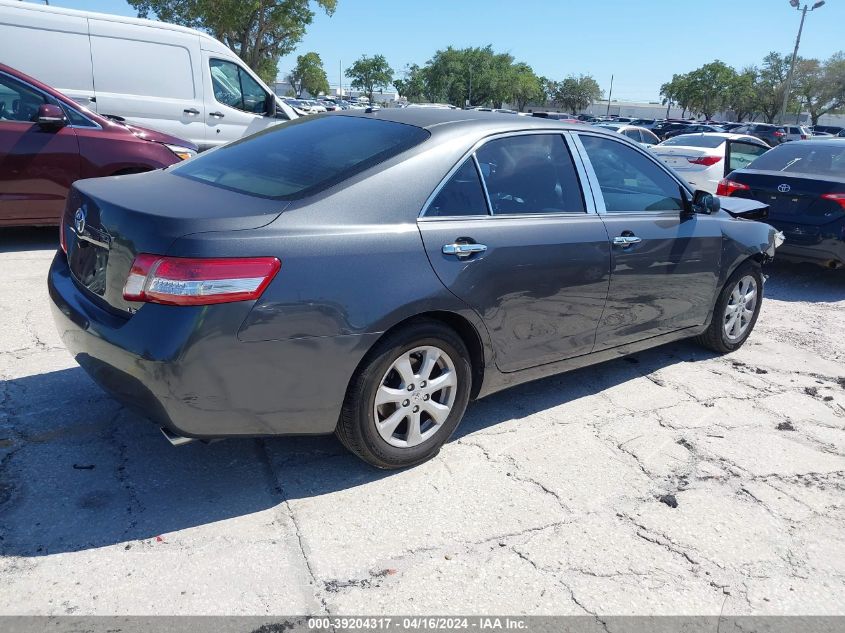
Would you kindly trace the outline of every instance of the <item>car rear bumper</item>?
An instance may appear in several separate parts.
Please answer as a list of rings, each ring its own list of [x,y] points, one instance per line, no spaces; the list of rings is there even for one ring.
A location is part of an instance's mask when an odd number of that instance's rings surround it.
[[[770,219],[769,223],[784,232],[785,242],[777,251],[778,258],[794,261],[804,261],[832,268],[837,268],[845,266],[845,220],[822,226],[807,225]]]
[[[64,254],[56,253],[47,280],[53,317],[63,342],[82,368],[115,399],[177,435],[199,438],[331,433],[335,428],[350,377],[378,334],[247,342],[237,340],[237,330],[244,317],[245,304],[187,307],[146,304],[130,318],[116,316],[93,303],[71,277]]]

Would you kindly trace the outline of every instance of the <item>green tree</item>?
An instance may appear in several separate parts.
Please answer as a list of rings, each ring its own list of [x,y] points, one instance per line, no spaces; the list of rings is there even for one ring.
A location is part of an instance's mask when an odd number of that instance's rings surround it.
[[[767,123],[774,122],[782,106],[785,84],[791,59],[789,55],[781,55],[776,52],[770,52],[764,59],[759,71],[755,88],[757,110],[761,113]]]
[[[732,68],[717,59],[691,72],[686,76],[689,92],[689,105],[696,112],[703,114],[706,119],[710,119],[715,113],[723,110],[727,105],[727,96],[730,87],[736,79],[736,71]]]
[[[817,125],[820,117],[833,110],[841,108],[845,103],[845,57],[841,51],[823,63],[815,59],[803,59],[796,63],[794,86],[795,93],[800,102],[809,113],[813,125]]]
[[[275,82],[279,58],[291,52],[300,41],[314,17],[313,4],[320,7],[329,15],[333,15],[338,0],[249,0],[127,0],[140,17],[154,16],[163,21],[204,30],[223,42],[268,83]]]
[[[366,93],[371,104],[373,102],[373,95],[375,90],[391,85],[393,80],[393,72],[383,54],[371,57],[363,55],[346,70],[345,74],[351,81],[352,87]]]
[[[411,102],[419,102],[424,99],[426,88],[425,72],[416,63],[406,66],[403,79],[393,79],[393,85],[399,94]]]
[[[297,97],[301,97],[304,90],[307,91],[310,95],[315,96],[329,92],[329,85],[327,76],[323,68],[322,61],[319,54],[315,52],[309,52],[297,57],[297,63],[295,68],[291,72],[288,77],[289,81],[294,88]]]
[[[445,101],[454,105],[464,105],[468,100],[471,106],[488,105],[499,107],[514,96],[513,83],[513,57],[505,53],[495,53],[490,45],[482,48],[456,49],[452,47],[436,51],[425,67],[425,74],[427,85],[427,97],[433,101]]]
[[[530,102],[538,101],[542,102],[545,96],[540,79],[529,65],[524,63],[517,63],[512,68],[512,99],[516,106],[518,111],[522,112]]]
[[[757,81],[758,73],[756,67],[746,67],[741,72],[737,73],[729,85],[726,94],[726,106],[732,110],[737,121],[742,121],[747,117],[752,117],[757,109],[757,103],[755,85]]]
[[[569,76],[556,85],[553,101],[562,106],[567,110],[574,113],[587,108],[588,106],[602,98],[603,92],[593,77],[589,75],[582,75],[578,77]]]

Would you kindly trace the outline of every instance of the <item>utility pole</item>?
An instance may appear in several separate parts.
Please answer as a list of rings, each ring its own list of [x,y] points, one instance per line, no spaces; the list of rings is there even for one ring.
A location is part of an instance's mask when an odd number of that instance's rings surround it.
[[[470,107],[472,102],[472,67],[470,64],[469,69],[469,84],[468,93],[467,106]]]
[[[342,101],[343,98],[342,79],[342,60],[339,60],[339,97]]]
[[[819,0],[810,7],[806,4],[800,9],[800,0],[790,0],[790,5],[795,8],[801,11],[801,18],[798,32],[785,85],[783,101],[779,118],[779,123],[784,123],[785,121],[789,98],[800,41],[806,16],[808,11],[812,12],[825,4],[825,0]]]
[[[613,87],[614,75],[612,75],[611,78],[610,87],[608,97],[606,114],[609,118],[610,107]]]

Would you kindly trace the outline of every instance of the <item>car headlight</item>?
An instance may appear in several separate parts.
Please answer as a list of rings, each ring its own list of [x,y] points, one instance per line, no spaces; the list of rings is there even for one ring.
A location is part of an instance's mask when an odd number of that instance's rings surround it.
[[[198,153],[192,149],[177,145],[168,144],[164,144],[167,148],[182,160],[186,160],[194,156]]]

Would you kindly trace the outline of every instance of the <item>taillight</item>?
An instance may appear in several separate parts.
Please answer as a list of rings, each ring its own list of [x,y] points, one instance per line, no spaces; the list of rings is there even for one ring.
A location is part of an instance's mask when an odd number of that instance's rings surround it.
[[[750,188],[748,185],[725,178],[718,183],[716,194],[723,196],[731,196],[735,191],[749,190]]]
[[[786,135],[786,133],[782,131],[777,130],[774,132],[774,136],[777,137],[782,137]]]
[[[688,162],[695,164],[707,166],[711,166],[721,161],[723,157],[717,156],[703,156],[696,158],[687,158]]]
[[[801,134],[800,137],[801,140],[807,140],[808,138],[809,137],[805,134]]]
[[[833,201],[837,203],[845,210],[845,193],[828,193],[822,195],[821,198]]]
[[[238,258],[188,258],[168,257],[143,253],[136,256],[123,290],[123,299],[130,301],[138,301],[174,305],[203,305],[252,300],[258,299],[282,266],[276,257]]]
[[[65,213],[63,212],[61,216],[60,225],[60,246],[62,251],[67,254],[66,228],[65,217]]]

